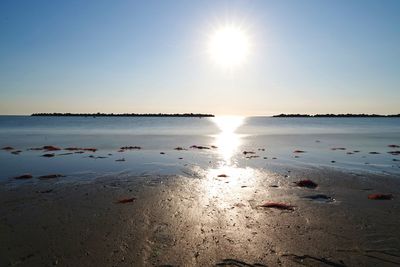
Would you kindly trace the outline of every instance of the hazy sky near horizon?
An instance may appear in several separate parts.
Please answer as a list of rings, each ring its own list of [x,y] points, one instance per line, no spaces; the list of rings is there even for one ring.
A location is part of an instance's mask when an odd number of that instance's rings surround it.
[[[80,1],[76,0],[62,1],[5,1],[0,1],[0,114],[27,114],[35,112],[193,112],[244,115],[266,115],[280,113],[400,113],[400,1],[339,0],[335,1],[303,0],[249,1]],[[242,65],[228,71],[215,64],[206,52],[209,36],[217,29],[228,23],[240,26],[245,31],[251,45],[250,52]]]

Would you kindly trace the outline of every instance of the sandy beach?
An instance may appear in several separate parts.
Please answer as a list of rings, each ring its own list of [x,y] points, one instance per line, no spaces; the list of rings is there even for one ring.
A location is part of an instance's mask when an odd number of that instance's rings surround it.
[[[157,176],[134,176],[122,173],[116,176],[103,176],[88,182],[64,182],[69,177],[61,177],[17,186],[8,184],[0,186],[0,235],[2,239],[0,250],[0,266],[235,266],[396,266],[400,264],[400,234],[398,227],[400,208],[400,181],[396,176],[346,172],[323,168],[282,168],[279,172],[253,171],[250,179],[241,175],[222,177],[200,171],[185,175]],[[285,203],[293,207],[289,210],[261,207],[266,202]],[[310,179],[319,185],[315,189],[296,186],[295,182],[302,179]],[[393,194],[393,200],[370,200],[367,196],[376,193]],[[327,198],[313,200],[305,197],[322,194]]]

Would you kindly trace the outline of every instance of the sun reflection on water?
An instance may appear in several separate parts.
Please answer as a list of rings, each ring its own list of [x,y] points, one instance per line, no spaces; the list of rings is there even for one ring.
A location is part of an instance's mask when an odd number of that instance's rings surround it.
[[[229,166],[234,165],[232,159],[239,147],[241,143],[241,136],[235,132],[244,122],[244,118],[237,116],[225,116],[223,117],[214,117],[213,121],[218,127],[222,131],[217,135],[215,137],[215,144],[218,148],[218,152],[222,159],[221,165],[225,165]]]

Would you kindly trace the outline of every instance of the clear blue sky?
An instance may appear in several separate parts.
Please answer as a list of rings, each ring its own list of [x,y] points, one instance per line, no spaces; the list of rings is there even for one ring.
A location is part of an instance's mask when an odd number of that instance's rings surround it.
[[[279,113],[322,113],[333,112],[400,113],[400,1],[349,1],[297,0],[255,1],[105,1],[39,1],[4,1],[0,1],[0,114],[28,114],[34,112],[206,112],[220,114],[264,115]],[[245,27],[252,45],[250,54],[243,65],[228,72],[214,65],[205,51],[208,38],[212,31],[227,22]]]

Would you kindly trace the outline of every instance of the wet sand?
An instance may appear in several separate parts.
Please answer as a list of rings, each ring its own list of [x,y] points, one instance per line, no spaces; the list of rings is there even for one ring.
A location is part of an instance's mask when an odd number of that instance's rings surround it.
[[[238,176],[219,177],[198,172],[176,176],[133,176],[126,174],[99,177],[91,182],[69,181],[67,176],[38,182],[15,185],[5,183],[0,186],[0,266],[224,266],[400,266],[400,234],[398,230],[400,218],[400,177],[345,172],[329,169],[283,169],[277,172],[255,171],[250,177]],[[293,211],[259,207],[266,201],[282,202],[295,206]],[[311,179],[319,185],[316,189],[300,188],[293,183],[301,179]],[[395,197],[391,200],[369,200],[368,195],[373,193],[390,193]],[[303,197],[322,193],[333,198],[333,202],[314,201]],[[135,198],[132,202],[116,203],[123,198]]]

